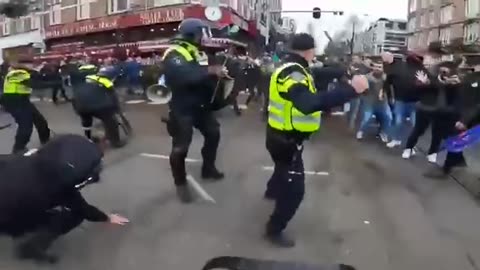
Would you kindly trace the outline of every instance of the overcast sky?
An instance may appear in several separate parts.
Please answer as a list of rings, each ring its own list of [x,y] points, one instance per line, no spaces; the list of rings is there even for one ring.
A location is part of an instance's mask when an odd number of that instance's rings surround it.
[[[364,26],[367,27],[368,23],[382,17],[390,19],[407,19],[408,0],[282,0],[282,10],[309,10],[318,7],[324,10],[340,10],[344,11],[344,16],[335,16],[331,14],[324,14],[320,20],[314,20],[310,14],[292,13],[282,15],[294,18],[297,24],[297,32],[305,32],[309,22],[313,22],[317,43],[317,47],[323,48],[328,41],[323,32],[326,30],[333,36],[335,32],[345,28],[346,20],[350,14],[356,14],[360,17],[364,18],[365,22]]]

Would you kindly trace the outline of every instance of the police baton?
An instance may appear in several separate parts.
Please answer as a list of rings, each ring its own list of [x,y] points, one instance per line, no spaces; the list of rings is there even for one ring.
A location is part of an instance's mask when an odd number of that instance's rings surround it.
[[[214,101],[218,91],[222,78],[219,77],[217,83],[210,101],[210,102],[212,105]],[[228,60],[228,56],[226,54],[225,59],[223,62],[222,67],[225,67]]]

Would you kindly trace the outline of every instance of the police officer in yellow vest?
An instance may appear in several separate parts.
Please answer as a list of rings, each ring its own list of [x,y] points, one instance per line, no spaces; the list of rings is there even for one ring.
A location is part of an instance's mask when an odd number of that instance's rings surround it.
[[[166,85],[172,91],[172,98],[169,104],[170,111],[167,128],[172,139],[172,148],[170,156],[170,162],[173,176],[179,199],[185,203],[191,202],[192,198],[186,179],[185,159],[192,139],[193,127],[197,128],[205,138],[202,150],[203,163],[202,172],[202,179],[219,180],[225,176],[215,166],[216,155],[220,137],[219,124],[212,112],[211,101],[216,84],[212,78],[228,76],[226,70],[223,66],[208,66],[208,63],[201,63],[201,54],[199,50],[202,39],[211,32],[202,20],[189,18],[181,22],[178,29],[179,35],[171,41],[171,45],[164,54],[163,58],[164,72]]]
[[[303,198],[305,186],[304,181],[304,169],[302,156],[303,148],[303,142],[308,139],[311,134],[319,130],[320,126],[321,111],[336,106],[343,104],[368,88],[368,83],[365,77],[359,76],[353,77],[351,85],[347,83],[337,85],[336,89],[328,92],[317,92],[312,76],[309,70],[309,65],[315,57],[315,46],[313,37],[305,33],[293,35],[290,42],[290,52],[285,56],[283,64],[272,74],[269,91],[268,123],[266,139],[266,146],[274,162],[274,172],[267,186],[265,197],[276,202],[274,211],[266,226],[266,238],[275,245],[282,247],[294,247],[294,241],[283,233],[288,223],[294,215]]]
[[[98,72],[98,68],[96,65],[92,64],[90,59],[88,56],[83,62],[83,63],[79,65],[77,69],[70,74],[71,78],[72,87],[75,87],[83,84],[85,81],[86,76],[95,74]]]
[[[32,87],[31,64],[27,61],[22,61],[22,63],[13,63],[5,77],[3,88],[3,92],[0,98],[0,102],[7,112],[9,112],[15,120],[18,125],[13,148],[12,153],[21,153],[27,151],[26,147],[30,139],[34,126],[36,127],[41,144],[47,143],[50,138],[50,130],[47,121],[30,100],[30,96],[32,92]]]
[[[120,140],[118,123],[115,116],[119,111],[119,104],[112,79],[115,75],[113,68],[104,68],[94,75],[87,75],[83,84],[73,88],[74,98],[73,104],[75,110],[81,118],[82,124],[86,138],[92,139],[92,130],[93,118],[100,119],[103,123],[105,130],[107,139],[109,140],[111,146],[118,148],[124,146],[127,142]]]

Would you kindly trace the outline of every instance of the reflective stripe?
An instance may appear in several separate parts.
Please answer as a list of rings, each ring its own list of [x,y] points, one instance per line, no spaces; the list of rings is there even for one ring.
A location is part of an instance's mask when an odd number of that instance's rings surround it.
[[[269,119],[271,119],[279,123],[283,124],[284,120],[283,117],[273,114],[269,114]]]
[[[185,59],[185,60],[189,62],[194,60],[194,58],[187,49],[179,45],[173,45],[167,49],[164,54],[162,60],[163,60],[173,51],[175,51],[181,54]]]
[[[96,82],[109,89],[113,88],[114,85],[112,81],[106,78],[98,76],[99,75],[90,75],[86,76],[86,79],[89,80]]]
[[[79,70],[87,70],[96,69],[96,66],[91,64],[86,64],[88,65],[83,65],[79,67]]]
[[[292,116],[292,121],[295,123],[312,124],[318,124],[320,120],[320,117],[318,117],[311,115],[307,115],[303,116]]]
[[[283,111],[285,107],[284,106],[284,105],[274,101],[270,100],[269,102],[269,106],[271,106],[278,110]]]

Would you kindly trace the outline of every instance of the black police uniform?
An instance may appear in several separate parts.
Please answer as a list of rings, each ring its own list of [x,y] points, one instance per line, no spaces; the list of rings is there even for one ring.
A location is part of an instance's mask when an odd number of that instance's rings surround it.
[[[56,137],[37,152],[30,156],[0,156],[0,216],[0,234],[12,236],[20,242],[17,251],[17,256],[24,259],[33,259],[52,263],[55,258],[46,254],[46,251],[55,239],[69,232],[86,220],[94,222],[105,222],[109,219],[106,214],[86,202],[79,191],[85,185],[98,181],[103,154],[97,146],[82,136],[76,135],[64,135]]]
[[[26,151],[26,146],[30,140],[34,125],[36,127],[41,144],[47,143],[50,138],[50,130],[47,121],[30,100],[30,96],[33,85],[37,84],[38,80],[30,75],[29,71],[25,69],[13,69],[7,73],[4,79],[3,92],[0,98],[0,103],[8,113],[10,113],[18,125],[13,148],[12,153],[16,153]]]
[[[103,123],[107,137],[113,147],[120,147],[126,144],[120,139],[118,123],[115,116],[119,111],[119,104],[112,81],[108,78],[96,75],[87,75],[84,83],[73,88],[74,96],[74,101],[73,103],[75,110],[81,118],[82,124],[87,138],[91,139],[91,131],[93,123],[93,118],[99,118]]]
[[[195,45],[186,39],[176,39],[172,41],[171,49],[167,50],[164,56],[164,64],[166,84],[172,91],[172,98],[169,104],[170,112],[167,127],[172,138],[172,148],[170,156],[170,162],[175,185],[178,187],[186,188],[187,183],[186,176],[185,161],[192,139],[193,127],[197,128],[205,138],[203,147],[201,152],[203,157],[202,178],[218,179],[223,178],[223,174],[216,169],[215,163],[220,137],[219,123],[213,114],[210,102],[216,85],[209,74],[207,66],[200,66],[198,45]],[[188,202],[190,199],[181,199]],[[179,31],[182,31],[182,27],[179,27]]]
[[[283,233],[288,223],[293,217],[300,204],[303,199],[305,190],[305,183],[304,166],[302,157],[303,147],[303,141],[307,140],[312,133],[302,132],[294,130],[290,131],[280,131],[273,128],[269,125],[267,129],[266,140],[266,146],[271,156],[275,166],[274,171],[267,185],[267,189],[265,193],[265,198],[276,201],[275,209],[266,227],[266,236],[274,244],[284,247],[289,247],[294,245],[293,240],[287,238]],[[314,95],[307,86],[301,83],[296,83],[291,86],[286,94],[283,98],[292,102],[294,107],[301,112],[306,115],[343,104],[357,95],[351,86],[345,83],[339,83],[336,88],[331,91],[318,91]],[[308,63],[304,58],[297,54],[293,53],[285,54],[284,63],[295,63],[301,65],[304,69],[308,69]],[[278,76],[278,82],[287,80],[292,77],[295,72],[303,72],[297,65],[292,68],[285,68]],[[322,76],[334,76],[338,73],[335,71],[330,74],[331,70],[327,70]]]

